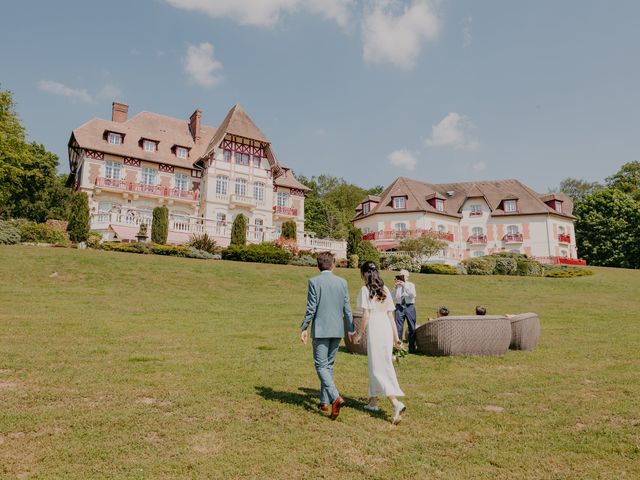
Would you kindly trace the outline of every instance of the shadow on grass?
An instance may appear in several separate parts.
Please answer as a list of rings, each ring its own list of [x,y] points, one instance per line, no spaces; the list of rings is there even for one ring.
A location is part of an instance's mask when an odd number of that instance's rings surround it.
[[[318,407],[319,397],[319,390],[299,386],[298,391],[278,391],[269,387],[261,386],[255,386],[256,393],[265,399],[280,403],[285,403],[300,407],[305,410],[325,416],[325,413],[321,412]],[[363,409],[367,399],[356,399],[342,395],[342,397],[345,402],[344,407],[352,408],[358,410],[368,413],[374,417],[388,420],[387,416],[383,411],[375,412],[370,412]]]

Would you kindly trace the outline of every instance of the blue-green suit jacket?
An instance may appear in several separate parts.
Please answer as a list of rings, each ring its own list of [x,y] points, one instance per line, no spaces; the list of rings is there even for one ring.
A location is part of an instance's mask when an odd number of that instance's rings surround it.
[[[354,332],[352,313],[350,305],[348,289],[346,280],[326,271],[310,279],[308,285],[308,293],[306,314],[300,328],[305,331],[311,323],[311,338],[344,338],[345,320],[348,332]]]

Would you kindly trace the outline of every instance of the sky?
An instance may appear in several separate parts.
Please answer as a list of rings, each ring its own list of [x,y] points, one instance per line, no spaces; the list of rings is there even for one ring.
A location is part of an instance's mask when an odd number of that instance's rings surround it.
[[[60,157],[61,171],[68,171],[67,143],[72,130],[95,117],[110,118],[112,100],[128,102],[130,116],[142,110],[187,119],[197,107],[203,111],[203,123],[217,127],[232,106],[239,102],[269,139],[280,162],[307,176],[329,173],[365,187],[388,184],[399,175],[436,183],[515,178],[543,193],[567,176],[600,182],[626,162],[640,160],[640,1],[538,0],[534,2],[455,0],[117,0],[102,2],[86,0],[23,0],[4,3],[0,20],[0,88],[11,90],[30,139],[43,144]]]

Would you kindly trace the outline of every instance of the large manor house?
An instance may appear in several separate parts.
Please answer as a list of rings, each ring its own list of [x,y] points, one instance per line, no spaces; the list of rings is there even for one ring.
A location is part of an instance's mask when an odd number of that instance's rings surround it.
[[[270,142],[239,105],[233,107],[217,128],[202,124],[202,112],[196,109],[188,120],[142,111],[129,119],[128,104],[113,102],[111,120],[96,118],[73,130],[69,142],[70,180],[76,188],[87,193],[91,215],[91,228],[102,233],[105,240],[134,242],[142,224],[151,225],[153,207],[165,205],[170,213],[168,244],[184,244],[195,234],[207,233],[223,247],[230,243],[232,220],[241,213],[248,218],[248,241],[254,243],[274,240],[280,236],[283,222],[293,220],[297,226],[297,242],[300,250],[331,251],[339,258],[346,257],[346,243],[340,240],[322,239],[304,229],[304,200],[308,188],[296,179],[290,169],[278,161]],[[369,196],[357,207],[353,223],[380,251],[394,251],[403,238],[427,235],[435,236],[445,242],[446,248],[430,261],[455,264],[466,258],[504,251],[520,252],[553,263],[577,263],[571,199],[563,193],[538,194],[517,180],[485,181],[467,183],[431,184],[399,177],[378,196]]]

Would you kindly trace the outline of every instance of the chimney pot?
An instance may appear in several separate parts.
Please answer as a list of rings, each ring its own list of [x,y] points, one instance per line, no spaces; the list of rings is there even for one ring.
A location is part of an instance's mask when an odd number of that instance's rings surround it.
[[[112,121],[120,123],[127,121],[128,117],[128,105],[123,103],[117,102],[112,102]]]
[[[201,117],[202,113],[200,109],[196,109],[191,116],[189,123],[191,134],[193,138],[196,143],[200,140],[201,128]]]

